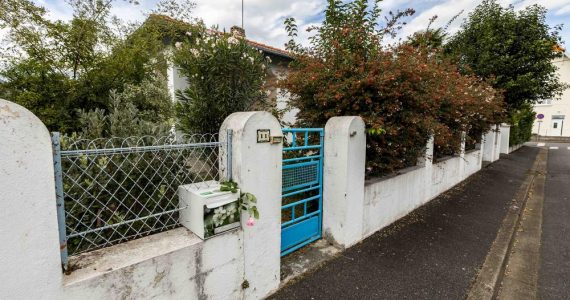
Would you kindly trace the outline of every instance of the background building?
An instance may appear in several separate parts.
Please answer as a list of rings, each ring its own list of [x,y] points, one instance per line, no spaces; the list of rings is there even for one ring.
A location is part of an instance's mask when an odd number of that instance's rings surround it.
[[[570,89],[567,89],[560,99],[545,99],[534,105],[534,109],[537,114],[533,127],[533,134],[537,134],[541,136],[561,136],[570,137]],[[563,82],[570,84],[570,58],[565,55],[563,57],[555,60],[554,63],[558,68],[558,74]]]

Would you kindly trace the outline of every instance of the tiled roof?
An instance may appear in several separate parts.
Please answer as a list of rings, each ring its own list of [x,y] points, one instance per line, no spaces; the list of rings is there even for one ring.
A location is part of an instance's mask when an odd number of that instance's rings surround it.
[[[262,51],[287,58],[292,58],[292,55],[288,51],[267,45],[247,39],[248,43],[253,47]]]
[[[262,43],[251,40],[246,38],[247,42],[253,47],[266,53],[275,55],[290,59],[292,59],[292,54],[286,50],[267,45]],[[190,24],[174,19],[168,16],[156,14],[151,14],[148,19],[156,18],[172,22],[181,23],[185,24],[190,25]],[[218,32],[221,33],[223,32]]]

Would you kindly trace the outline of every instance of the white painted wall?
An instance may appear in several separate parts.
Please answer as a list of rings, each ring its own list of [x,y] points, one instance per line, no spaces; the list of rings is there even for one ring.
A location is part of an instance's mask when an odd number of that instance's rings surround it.
[[[332,117],[327,123],[325,129],[323,201],[323,232],[328,239],[343,247],[348,247],[361,240],[363,227],[363,211],[366,143],[365,124],[361,117]]]
[[[433,138],[428,142],[425,155],[417,166],[402,170],[396,174],[364,182],[365,135],[359,138],[358,134],[364,131],[364,124],[359,117],[338,117],[330,119],[325,128],[324,215],[323,227],[327,238],[335,243],[345,247],[352,245],[390,224],[452,187],[480,169],[482,157],[480,149],[464,154],[464,141],[462,144],[460,156],[450,158],[433,165]]]
[[[482,154],[481,150],[471,150],[467,152],[466,151],[464,159],[465,166],[464,173],[463,171],[464,178],[466,178],[472,175],[480,170],[482,166]]]
[[[72,259],[83,266],[65,276],[62,287],[64,299],[235,299],[241,299],[243,292],[241,286],[243,279],[243,232],[239,230],[229,232],[204,241],[185,228],[175,229],[81,255]]]
[[[535,119],[532,131],[534,134],[538,134],[542,136],[553,136],[552,119],[553,115],[565,115],[564,124],[562,130],[562,136],[570,137],[570,87],[564,91],[560,99],[548,99],[542,100],[547,103],[534,105],[534,111],[538,114],[543,114],[544,116],[539,127],[539,120]],[[557,73],[560,77],[561,81],[570,84],[570,58],[566,56],[555,60],[552,63],[558,68]]]
[[[423,203],[425,199],[430,197],[431,192],[427,183],[426,178],[431,178],[431,167],[425,167],[418,166],[405,169],[400,171],[398,175],[387,176],[382,178],[368,180],[365,185],[364,208],[364,225],[362,238],[366,237],[387,226],[408,214]]]
[[[203,241],[183,227],[77,256],[69,260],[77,268],[68,275],[63,276],[60,264],[51,143],[47,129],[34,115],[22,107],[4,100],[0,100],[0,183],[0,289],[0,299],[151,299],[260,299],[275,291],[279,285],[280,269],[282,144],[256,143],[257,129],[269,129],[272,136],[283,136],[279,122],[269,112],[244,112],[231,114],[220,128],[220,141],[226,146],[228,128],[233,131],[232,177],[244,192],[256,194],[261,218],[255,226],[234,231]],[[332,118],[327,124],[325,142],[325,171],[324,228],[329,238],[341,245],[350,246],[404,216],[479,170],[485,147],[433,164],[433,139],[428,143],[426,153],[418,166],[401,171],[396,175],[364,181],[365,134],[363,121],[358,117]],[[495,144],[491,143],[493,160],[499,155],[500,137]],[[246,280],[250,287],[241,288]],[[243,214],[242,223],[249,217]]]
[[[281,144],[256,144],[256,129],[270,129],[273,135],[281,135],[280,125],[272,115],[266,112],[238,113],[227,118],[222,131],[228,128],[234,129],[233,144],[233,175],[242,190],[256,194],[261,218],[255,226],[231,231],[204,241],[185,228],[178,228],[102,249],[70,257],[71,272],[67,276],[62,273],[59,245],[51,140],[48,131],[38,118],[21,106],[0,99],[0,156],[0,240],[0,299],[226,299],[261,299],[276,289],[279,283],[280,263]],[[244,289],[242,285],[247,280],[250,286]],[[247,216],[242,216],[243,225]]]
[[[431,176],[432,179],[430,187],[431,193],[428,199],[436,197],[440,194],[446,191],[461,181],[463,176],[460,172],[460,162],[461,158],[457,156],[453,156],[434,164],[433,165]]]
[[[290,93],[283,90],[274,86],[269,87],[269,99],[275,99],[276,103],[276,107],[278,111],[282,112],[282,116],[280,117],[280,121],[283,127],[288,127],[293,126],[296,122],[299,109],[291,107],[289,102],[291,97]],[[270,64],[270,70],[271,74],[275,77],[273,80],[282,80],[286,78],[289,72],[288,65],[283,62],[276,64],[274,63]]]
[[[509,149],[509,153],[511,153],[519,149],[524,145],[522,144],[521,144],[514,146],[510,146]]]
[[[363,199],[359,199],[362,189],[357,185],[361,182],[361,177],[355,174],[364,174],[364,164],[360,161],[365,152],[365,138],[349,137],[356,120],[352,117],[330,119],[325,129],[324,206],[324,220],[323,227],[326,233],[325,237],[342,246],[350,246],[396,221],[446,191],[481,169],[483,154],[479,149],[465,152],[465,141],[463,137],[460,155],[448,158],[437,163],[433,163],[433,137],[427,142],[425,156],[419,160],[418,165],[399,171],[395,174],[368,180],[363,185]],[[357,123],[356,129],[361,130],[364,124]]]
[[[364,224],[363,237],[366,237],[391,224],[451,188],[479,170],[481,166],[481,150],[473,150],[465,154],[465,160],[459,156],[451,157],[441,162],[413,167],[403,170],[398,175],[369,180],[365,184],[364,214]],[[461,171],[462,160],[465,168]]]
[[[176,101],[176,92],[180,90],[181,91],[185,90],[189,86],[186,79],[187,78],[180,74],[180,70],[171,63],[169,63],[167,71],[167,77],[168,87],[169,93],[173,100]]]

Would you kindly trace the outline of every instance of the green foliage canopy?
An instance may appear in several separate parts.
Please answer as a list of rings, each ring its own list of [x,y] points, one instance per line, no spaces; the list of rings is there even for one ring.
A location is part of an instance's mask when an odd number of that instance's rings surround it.
[[[110,92],[122,93],[127,87],[139,86],[166,74],[165,37],[169,33],[163,23],[147,22],[141,26],[138,24],[126,25],[110,14],[113,1],[77,0],[67,2],[73,7],[73,17],[70,21],[50,20],[45,9],[28,0],[5,0],[0,3],[0,28],[9,29],[9,38],[2,46],[2,64],[0,68],[0,96],[20,104],[34,112],[46,125],[49,130],[67,133],[81,131],[80,117],[81,111],[90,111],[101,110],[109,113],[114,104]],[[139,98],[134,104],[139,111],[160,111],[158,114],[145,113],[143,117],[154,116],[148,120],[156,121],[155,116],[163,116],[162,122],[171,117],[168,113],[170,103],[162,103],[146,98]],[[172,30],[181,30],[178,28],[168,28]]]
[[[502,112],[500,95],[485,82],[473,76],[463,76],[458,72],[456,64],[437,53],[437,47],[428,47],[422,43],[415,44],[405,43],[388,46],[383,45],[384,38],[395,33],[402,24],[401,19],[411,14],[412,10],[390,14],[385,23],[381,23],[381,13],[378,0],[371,4],[365,0],[357,0],[352,2],[330,1],[325,11],[325,19],[319,27],[315,27],[316,33],[307,48],[290,41],[287,47],[295,53],[295,60],[291,65],[291,74],[280,85],[292,94],[292,105],[300,109],[297,120],[304,126],[323,126],[330,117],[356,114],[363,118],[367,127],[367,175],[384,174],[416,164],[418,157],[422,156],[427,141],[431,134],[435,134],[436,149],[453,152],[458,150],[460,144],[455,138],[462,131],[479,131],[490,126]],[[286,27],[293,38],[296,34],[296,27],[293,19],[287,19]]]
[[[526,104],[519,109],[511,113],[510,120],[509,120],[511,125],[509,139],[509,144],[512,146],[519,145],[526,142],[530,140],[532,135],[532,129],[534,122],[536,114],[534,111],[532,105]]]
[[[175,65],[180,69],[181,74],[187,78],[188,88],[177,92],[176,113],[181,130],[188,132],[198,132],[202,133],[217,132],[225,118],[233,112],[250,110],[255,106],[270,106],[266,101],[267,96],[264,89],[264,85],[268,70],[269,58],[263,56],[261,52],[251,47],[244,38],[221,33],[215,30],[208,30],[202,24],[197,24],[193,30],[188,32],[185,41],[177,43],[174,58]]]
[[[553,50],[562,42],[559,33],[561,26],[550,27],[546,22],[546,9],[538,5],[531,5],[520,11],[515,11],[513,6],[503,7],[494,0],[485,0],[470,14],[468,19],[463,23],[459,32],[452,36],[446,47],[446,51],[458,59],[462,72],[475,74],[481,77],[494,80],[493,87],[504,91],[504,97],[509,111],[514,112],[528,104],[532,104],[541,99],[553,98],[561,94],[565,87],[556,74],[556,67],[552,64],[552,60],[561,54]]]

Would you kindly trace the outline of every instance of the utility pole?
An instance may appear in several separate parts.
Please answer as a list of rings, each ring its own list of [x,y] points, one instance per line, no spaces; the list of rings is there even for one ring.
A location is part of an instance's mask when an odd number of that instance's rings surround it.
[[[245,29],[244,26],[244,0],[240,1],[242,2],[241,13],[241,28],[244,29]]]

